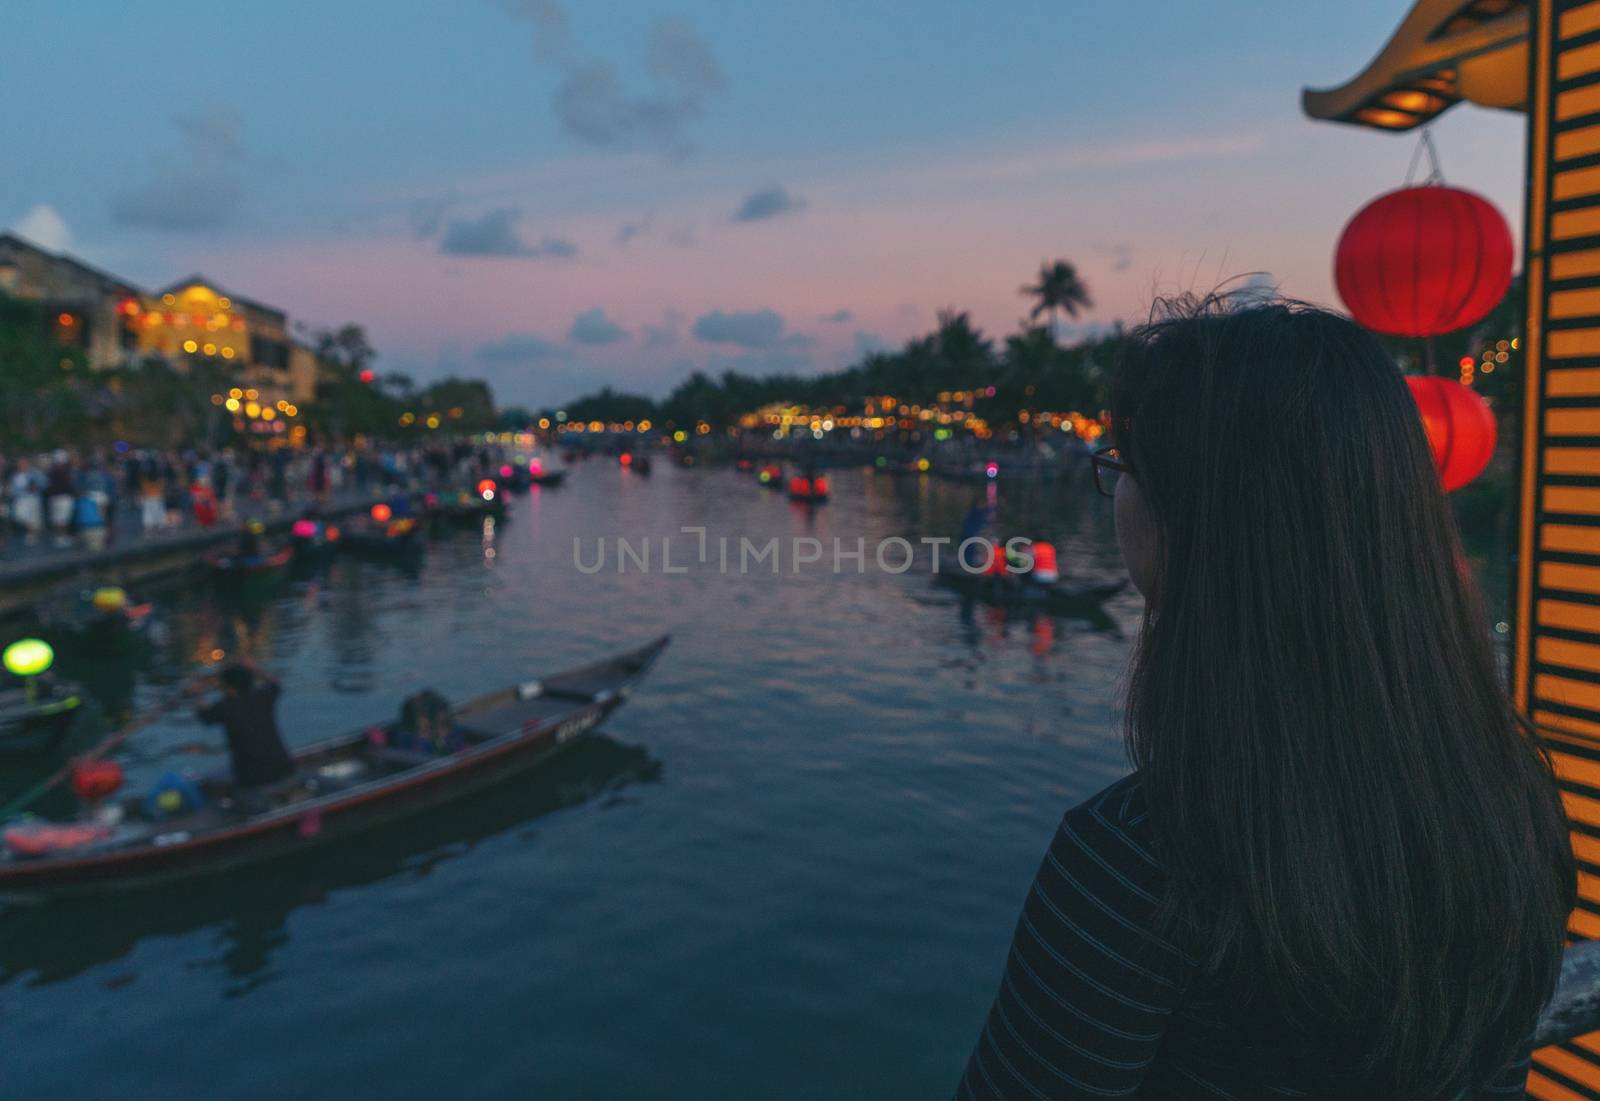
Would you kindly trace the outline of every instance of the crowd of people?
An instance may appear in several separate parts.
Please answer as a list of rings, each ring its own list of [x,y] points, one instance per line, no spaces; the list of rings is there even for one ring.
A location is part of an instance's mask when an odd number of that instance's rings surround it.
[[[448,480],[458,468],[482,463],[479,449],[458,442],[454,446],[278,449],[163,449],[124,447],[80,452],[61,449],[39,455],[0,455],[0,555],[12,556],[51,549],[101,550],[121,540],[165,535],[249,516],[271,515],[328,501],[343,491],[369,493]]]

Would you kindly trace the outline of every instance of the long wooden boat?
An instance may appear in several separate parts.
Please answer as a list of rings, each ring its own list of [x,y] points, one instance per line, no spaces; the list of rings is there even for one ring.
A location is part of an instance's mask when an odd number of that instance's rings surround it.
[[[415,523],[396,525],[392,522],[386,525],[359,523],[342,532],[336,546],[344,552],[369,557],[390,557],[401,558],[422,553],[423,545],[420,527]]]
[[[273,553],[248,557],[233,555],[212,555],[207,560],[207,564],[221,580],[244,580],[272,575],[288,565],[295,553],[293,548],[287,546]]]
[[[936,578],[937,582],[975,600],[1006,606],[1035,607],[1045,611],[1071,613],[1089,606],[1097,606],[1125,589],[1129,583],[1127,578],[1098,581],[1072,581],[1064,579],[1054,583],[1044,584],[1028,580],[1007,579],[972,573],[941,557]]]
[[[530,475],[530,480],[532,484],[544,487],[555,487],[561,485],[567,473],[565,468]]]
[[[0,854],[0,895],[17,898],[111,889],[200,875],[298,853],[468,794],[536,765],[593,729],[624,701],[669,643],[667,636],[613,658],[480,697],[454,710],[454,732],[465,744],[453,752],[436,755],[391,747],[396,722],[392,719],[297,751],[295,776],[265,792],[267,809],[245,810],[230,779],[212,778],[199,782],[205,803],[199,810],[155,820],[146,817],[140,798],[122,801],[123,821],[109,828],[90,821],[43,826],[25,821],[5,831],[6,847]],[[54,828],[80,843],[42,855],[23,855],[18,848],[37,850],[36,840]]]

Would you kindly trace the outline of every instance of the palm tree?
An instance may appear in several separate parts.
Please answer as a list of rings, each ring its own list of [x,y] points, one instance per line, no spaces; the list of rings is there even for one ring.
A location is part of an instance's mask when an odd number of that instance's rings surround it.
[[[1064,310],[1071,318],[1077,318],[1080,309],[1090,309],[1093,305],[1087,286],[1080,279],[1073,264],[1063,260],[1042,262],[1037,284],[1021,287],[1020,293],[1036,298],[1036,302],[1029,316],[1033,320],[1043,313],[1049,314],[1051,336],[1055,334],[1058,311]]]

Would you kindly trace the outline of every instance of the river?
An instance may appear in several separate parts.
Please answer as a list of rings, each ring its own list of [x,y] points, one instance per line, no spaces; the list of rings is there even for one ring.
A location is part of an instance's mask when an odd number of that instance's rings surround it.
[[[878,570],[872,549],[880,539],[954,535],[976,488],[919,477],[838,471],[831,504],[807,511],[730,469],[681,469],[660,461],[647,479],[599,458],[575,464],[565,486],[516,498],[499,528],[434,541],[417,572],[340,560],[326,576],[245,600],[226,599],[201,582],[155,594],[169,638],[129,669],[97,662],[91,684],[115,707],[143,707],[213,649],[250,650],[285,682],[280,718],[290,742],[311,741],[391,714],[402,695],[427,685],[458,699],[596,658],[670,630],[675,641],[639,692],[591,738],[530,777],[316,856],[134,894],[10,909],[0,915],[0,1002],[7,1097],[230,1098],[939,1098],[951,1092],[991,999],[1021,900],[1062,811],[1125,771],[1115,700],[1142,604],[1131,591],[1113,598],[1096,620],[1027,617],[969,604],[930,583],[926,548],[907,573]],[[1070,485],[997,489],[1001,529],[1056,538],[1066,574],[1118,571],[1109,504],[1083,479]],[[122,754],[134,791],[168,767],[213,767],[217,735],[177,716],[140,733]],[[653,571],[576,568],[574,539],[591,564],[600,539],[655,540]],[[716,546],[780,539],[782,570],[720,568]],[[865,569],[832,570],[833,539],[867,541]],[[795,537],[819,539],[824,560],[792,569]],[[3,780],[14,791],[39,771],[12,767]],[[708,562],[683,527],[707,528]],[[673,570],[660,571],[660,540],[670,536]]]

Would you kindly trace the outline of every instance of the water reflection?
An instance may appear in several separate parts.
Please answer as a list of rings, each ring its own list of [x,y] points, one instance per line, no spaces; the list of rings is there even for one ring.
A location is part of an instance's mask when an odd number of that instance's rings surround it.
[[[239,997],[270,980],[273,954],[289,942],[288,918],[297,908],[320,904],[335,892],[399,876],[425,877],[444,862],[469,852],[481,842],[536,819],[597,799],[614,800],[628,785],[660,781],[663,765],[644,748],[599,734],[583,739],[530,775],[514,778],[472,796],[300,856],[193,881],[117,893],[113,905],[102,895],[0,909],[0,988],[17,983],[36,988],[69,980],[96,966],[129,957],[145,938],[175,936],[214,927],[215,936],[202,942],[211,953],[192,963],[190,969],[217,974],[226,997]],[[108,987],[122,986],[138,977],[131,970],[105,980]]]
[[[1030,650],[1037,656],[1044,657],[1056,649],[1063,624],[1073,622],[1090,631],[1107,633],[1113,637],[1122,637],[1121,629],[1100,604],[1086,602],[1070,611],[1052,612],[1025,606],[1020,607],[986,603],[970,596],[951,594],[957,607],[962,639],[970,649],[1023,636],[1028,637]]]

